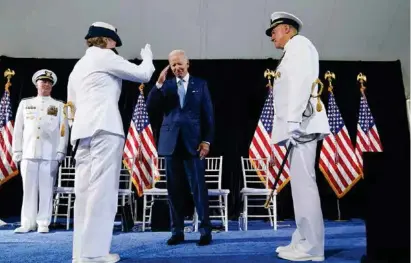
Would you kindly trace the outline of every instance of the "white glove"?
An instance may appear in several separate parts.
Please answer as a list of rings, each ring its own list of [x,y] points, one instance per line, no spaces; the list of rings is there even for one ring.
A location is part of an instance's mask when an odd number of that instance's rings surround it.
[[[17,163],[21,161],[22,159],[22,153],[20,152],[18,153],[14,153],[12,158],[15,163]]]
[[[153,60],[153,55],[151,50],[151,46],[150,44],[146,44],[144,48],[142,48],[140,53],[142,60]]]
[[[288,145],[290,143],[294,145],[296,145],[297,144],[296,139],[298,139],[303,133],[300,128],[300,124],[298,123],[292,122],[288,122],[288,132],[290,136],[289,139],[286,144]]]
[[[58,152],[56,158],[56,159],[58,162],[62,162],[64,160],[65,156],[65,154]]]

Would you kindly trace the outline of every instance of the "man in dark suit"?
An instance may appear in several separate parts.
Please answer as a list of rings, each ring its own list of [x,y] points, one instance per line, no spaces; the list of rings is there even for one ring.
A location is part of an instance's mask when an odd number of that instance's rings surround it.
[[[172,237],[167,241],[167,245],[175,245],[184,241],[184,181],[188,180],[196,209],[201,223],[199,228],[201,235],[198,245],[207,245],[212,241],[211,230],[211,223],[209,218],[208,195],[204,174],[205,168],[205,158],[209,152],[209,148],[214,136],[214,116],[212,103],[206,81],[189,75],[188,70],[189,62],[183,50],[174,50],[169,55],[169,65],[161,72],[156,84],[151,90],[147,99],[147,107],[150,112],[161,112],[164,116],[159,136],[158,151],[159,155],[165,156],[168,195],[170,211]],[[170,68],[176,77],[166,81],[166,76]]]

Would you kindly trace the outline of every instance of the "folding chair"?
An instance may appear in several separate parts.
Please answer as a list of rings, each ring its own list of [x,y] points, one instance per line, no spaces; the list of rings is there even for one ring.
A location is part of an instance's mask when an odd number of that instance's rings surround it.
[[[134,192],[132,189],[132,180],[131,171],[132,167],[134,164],[134,158],[129,158],[127,159],[123,159],[120,172],[119,185],[119,190],[118,195],[119,201],[118,206],[121,207],[126,205],[127,202],[130,205],[133,218],[134,221],[136,221],[136,209],[132,209],[136,204],[134,198]]]
[[[277,228],[277,220],[276,191],[274,193],[268,209],[268,214],[255,214],[251,215],[249,208],[264,208],[265,202],[271,191],[268,186],[268,178],[267,174],[268,170],[268,158],[247,158],[241,157],[243,178],[244,186],[240,192],[242,194],[243,204],[243,216],[245,221],[244,228],[247,232],[248,226],[248,218],[269,218],[271,226],[273,226],[275,231]]]
[[[208,190],[209,200],[210,213],[213,208],[214,209],[218,209],[220,214],[221,215],[212,215],[210,214],[210,218],[221,218],[225,231],[228,231],[228,195],[231,191],[228,189],[222,189],[222,171],[223,157],[222,156],[218,157],[208,157],[205,159],[206,163],[205,174],[205,178]],[[194,217],[195,225],[195,232],[199,231],[198,230],[198,216],[196,212]]]
[[[153,160],[152,164],[152,171],[154,171],[153,178],[155,178],[156,176],[156,180],[153,179],[151,189],[143,189],[143,214],[142,231],[145,231],[146,225],[151,226],[152,212],[152,208],[156,200],[168,200],[167,195],[168,195],[166,185],[166,174],[165,157],[158,157],[157,159]]]
[[[56,223],[57,217],[60,216],[66,216],[66,228],[68,231],[70,224],[70,219],[72,210],[74,207],[74,188],[75,172],[75,168],[71,166],[73,159],[71,156],[66,156],[59,168],[57,182],[57,186],[53,188],[55,196],[53,202],[53,222]],[[65,212],[60,212],[60,207],[65,207]]]

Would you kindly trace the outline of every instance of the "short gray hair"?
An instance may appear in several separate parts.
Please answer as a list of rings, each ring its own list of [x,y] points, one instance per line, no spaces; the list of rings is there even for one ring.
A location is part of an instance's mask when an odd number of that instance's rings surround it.
[[[182,55],[187,62],[188,60],[188,58],[184,50],[178,49],[171,51],[168,56],[169,59],[171,56],[178,55]]]

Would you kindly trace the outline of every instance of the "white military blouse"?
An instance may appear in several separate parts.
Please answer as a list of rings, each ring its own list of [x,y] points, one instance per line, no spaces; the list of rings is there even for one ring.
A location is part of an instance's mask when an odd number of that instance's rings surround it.
[[[320,102],[322,109],[319,113],[316,109],[317,105],[317,99],[310,96],[311,94],[316,96],[318,91],[318,85],[316,85],[312,93],[312,85],[319,76],[319,58],[317,50],[311,42],[305,37],[300,35],[296,35],[287,42],[284,48],[284,55],[276,71],[279,72],[279,77],[274,80],[273,90],[275,115],[273,124],[272,139],[272,144],[283,143],[289,139],[291,135],[288,130],[288,123],[293,122],[300,123],[300,129],[303,134],[319,134],[318,139],[323,139],[330,131],[327,114],[324,105]],[[313,109],[311,117],[303,117],[303,114],[309,106],[309,102]]]
[[[122,87],[122,80],[145,83],[149,81],[155,69],[152,60],[145,60],[139,65],[130,62],[120,56],[115,54],[112,50],[95,47],[89,47],[83,57],[78,61],[69,77],[68,88],[68,102],[72,102],[75,107],[75,112],[74,121],[69,125],[72,125],[71,136],[71,142],[74,146],[76,140],[90,137],[99,131],[104,131],[122,136],[124,136],[124,129],[118,105]],[[138,89],[135,90],[137,95]]]
[[[39,96],[28,98],[21,100],[18,107],[15,120],[12,146],[13,154],[22,153],[22,159],[56,160],[58,152],[66,154],[68,139],[68,127],[67,121],[64,117],[63,112],[63,107],[64,103],[47,96]],[[65,129],[63,134],[61,129],[63,124]]]

